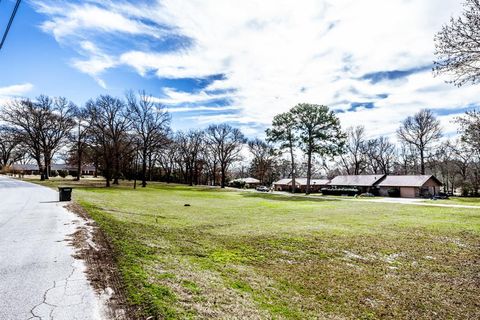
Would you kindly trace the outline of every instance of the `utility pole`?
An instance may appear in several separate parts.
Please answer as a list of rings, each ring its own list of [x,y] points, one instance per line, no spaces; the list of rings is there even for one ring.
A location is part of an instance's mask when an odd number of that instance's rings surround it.
[[[0,43],[0,50],[1,50],[5,42],[7,36],[16,14],[19,6],[21,2],[21,0],[17,0],[15,6],[11,15],[4,33],[2,37],[2,39]]]

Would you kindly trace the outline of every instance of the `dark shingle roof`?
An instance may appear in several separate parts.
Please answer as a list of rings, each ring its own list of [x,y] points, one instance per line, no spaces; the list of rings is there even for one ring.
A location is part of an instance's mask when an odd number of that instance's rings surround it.
[[[322,179],[311,179],[310,181],[310,185],[328,185],[329,181],[330,180]],[[273,183],[275,185],[291,185],[292,183],[292,179],[290,178],[286,178],[280,180]],[[296,178],[295,181],[296,185],[298,185],[302,186],[307,184],[307,178]]]
[[[376,175],[347,175],[337,176],[330,181],[329,185],[334,186],[350,186],[354,187],[356,186],[361,187],[365,187],[372,186],[382,179],[385,175],[378,174]]]
[[[310,181],[310,185],[326,185],[330,182],[329,180],[321,179],[311,179]],[[296,184],[302,185],[306,185],[307,183],[307,178],[297,178],[296,180]]]
[[[382,181],[377,185],[380,187],[422,187],[426,182],[432,178],[437,184],[441,186],[443,184],[439,180],[432,175],[389,175]]]

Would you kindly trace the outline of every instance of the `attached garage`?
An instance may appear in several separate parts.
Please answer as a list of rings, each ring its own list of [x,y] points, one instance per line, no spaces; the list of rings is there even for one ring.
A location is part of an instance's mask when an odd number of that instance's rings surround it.
[[[407,198],[430,197],[438,194],[442,185],[442,184],[437,178],[432,175],[412,175],[396,176],[390,175],[385,177],[385,179],[378,183],[380,196],[387,196]]]

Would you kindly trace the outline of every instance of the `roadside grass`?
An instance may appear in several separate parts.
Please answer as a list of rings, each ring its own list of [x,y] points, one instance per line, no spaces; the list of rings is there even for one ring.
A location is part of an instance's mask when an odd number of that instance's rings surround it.
[[[480,198],[476,197],[451,197],[451,198],[443,200],[437,200],[434,202],[449,204],[456,204],[467,205],[480,206]]]
[[[89,181],[75,185],[73,196],[92,216],[111,239],[130,302],[143,310],[141,315],[167,319],[212,318],[235,319],[350,319],[404,318],[427,319],[480,318],[480,210],[332,200],[222,190],[209,188],[152,183],[146,188],[131,189],[131,185],[111,188],[102,188]],[[65,182],[53,180],[42,184],[54,187]]]

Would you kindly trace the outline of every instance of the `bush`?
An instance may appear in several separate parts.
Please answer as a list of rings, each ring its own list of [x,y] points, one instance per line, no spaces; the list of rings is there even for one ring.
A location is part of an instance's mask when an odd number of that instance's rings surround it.
[[[68,175],[68,171],[66,170],[58,170],[58,175],[63,178],[64,178]]]
[[[362,197],[372,197],[376,196],[372,193],[366,192],[368,193],[363,193],[358,196]]]
[[[359,190],[355,188],[322,188],[321,191],[323,195],[337,195],[337,196],[341,195],[354,196],[360,194]]]
[[[243,181],[235,180],[230,182],[230,186],[234,187],[235,188],[244,188],[245,186],[245,182]]]

